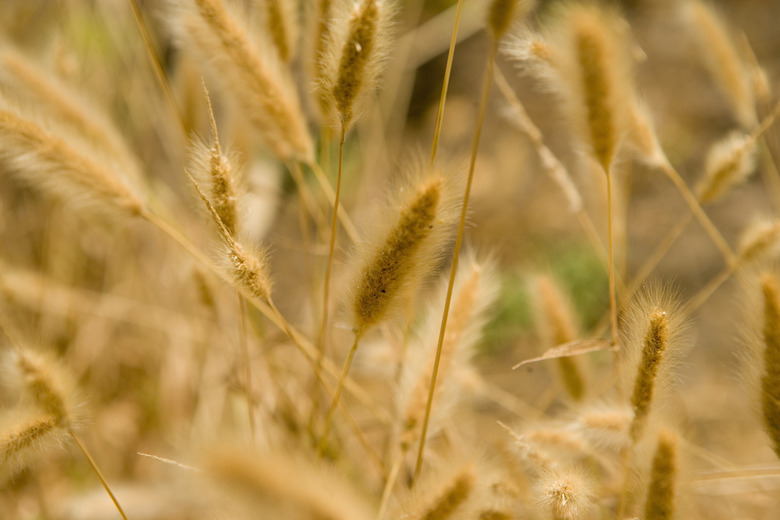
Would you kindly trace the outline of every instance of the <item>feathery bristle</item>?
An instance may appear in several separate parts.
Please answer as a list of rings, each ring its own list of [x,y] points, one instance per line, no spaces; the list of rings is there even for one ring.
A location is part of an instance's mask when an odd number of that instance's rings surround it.
[[[384,232],[369,242],[376,245],[364,247],[359,271],[353,284],[352,308],[356,331],[364,331],[381,321],[404,294],[409,292],[417,282],[429,272],[433,262],[441,252],[443,242],[454,225],[456,217],[448,184],[442,172],[430,176],[415,188],[413,192],[401,206],[398,214],[391,217],[395,223]]]
[[[322,57],[325,62],[319,86],[327,103],[335,113],[334,116],[345,129],[349,127],[375,89],[384,67],[390,48],[390,29],[392,6],[387,0],[363,0],[358,4],[343,3],[337,17],[340,21],[328,28],[329,40]]]
[[[4,144],[0,152],[0,158],[12,167],[19,175],[69,203],[83,203],[105,210],[119,210],[136,216],[142,212],[143,204],[136,194],[108,167],[98,162],[95,158],[85,155],[77,148],[77,144],[69,141],[13,110],[0,106],[0,139]]]
[[[774,452],[780,459],[780,285],[775,275],[767,274],[762,279],[762,290],[764,298],[764,313],[763,336],[764,345],[763,366],[763,373],[761,377],[761,408],[763,417],[764,427],[771,441]]]
[[[230,13],[221,0],[179,0],[175,16],[175,22],[182,44],[197,51],[216,73],[216,77],[223,80],[223,87],[230,91],[275,154],[282,159],[295,159],[309,162],[313,156],[313,145],[292,78],[274,53],[264,52],[252,43],[249,34],[241,25],[238,17]]]
[[[649,323],[642,352],[642,360],[637,372],[631,401],[634,411],[634,418],[631,425],[631,437],[634,441],[638,440],[643,431],[653,398],[658,371],[668,344],[668,322],[666,312],[657,308],[649,317]]]
[[[756,154],[755,141],[749,136],[738,133],[734,133],[711,147],[707,156],[704,177],[698,187],[697,194],[699,201],[703,204],[712,202],[720,198],[733,188],[745,181],[755,168]]]
[[[645,510],[645,520],[668,520],[673,518],[675,507],[675,485],[677,470],[677,457],[678,443],[677,436],[671,430],[663,430],[659,435],[658,442],[652,465],[651,476]]]

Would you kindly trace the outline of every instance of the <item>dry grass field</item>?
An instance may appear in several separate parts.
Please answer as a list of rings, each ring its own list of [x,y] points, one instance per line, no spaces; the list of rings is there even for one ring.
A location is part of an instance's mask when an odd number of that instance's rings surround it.
[[[780,3],[771,1],[579,0],[4,0],[0,22],[0,518],[12,520],[442,519],[775,519],[780,511],[780,103]]]

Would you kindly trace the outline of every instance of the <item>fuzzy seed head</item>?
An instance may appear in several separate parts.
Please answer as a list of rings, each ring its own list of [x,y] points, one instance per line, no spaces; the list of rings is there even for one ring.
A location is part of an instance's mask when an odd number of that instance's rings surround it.
[[[329,29],[329,40],[322,58],[325,62],[322,75],[319,79],[319,87],[323,93],[324,103],[333,113],[334,118],[344,130],[349,127],[377,86],[378,78],[382,73],[390,47],[390,17],[392,9],[390,3],[385,0],[363,0],[349,8],[345,3],[336,19],[344,20]]]
[[[780,245],[780,221],[760,221],[746,229],[740,241],[740,245],[737,252],[738,256],[738,262],[741,264],[758,261],[774,253]]]
[[[176,0],[175,5],[173,24],[182,45],[198,54],[203,62],[208,64],[222,82],[222,87],[229,92],[248,116],[269,147],[279,158],[309,161],[313,156],[313,145],[292,77],[276,52],[263,52],[264,47],[253,42],[247,29],[242,24],[239,16],[231,12],[221,0]]]
[[[271,286],[268,274],[268,262],[265,253],[261,251],[253,252],[248,251],[239,243],[234,241],[228,245],[228,252],[229,270],[237,286],[242,288],[253,297],[265,302],[269,302],[271,297]]]
[[[623,51],[627,48],[620,27],[620,20],[613,13],[592,5],[570,4],[563,9],[557,26],[553,28],[559,59],[555,62],[563,83],[564,93],[577,120],[585,141],[589,144],[593,156],[607,172],[617,151],[619,142],[627,131],[627,116],[629,112],[629,102],[632,97],[628,59]]]
[[[236,232],[237,217],[236,204],[236,193],[233,181],[231,165],[226,157],[218,153],[216,149],[212,147],[209,162],[209,171],[212,181],[212,197],[215,208],[225,226],[233,236]]]
[[[453,215],[449,215],[445,179],[438,173],[421,183],[402,205],[392,225],[372,250],[366,248],[365,257],[356,278],[351,305],[356,331],[363,332],[383,319],[391,308],[419,277],[425,274],[424,266],[429,265],[432,258],[438,256],[441,246],[441,231],[446,231],[453,223]]]
[[[65,429],[71,429],[78,426],[78,400],[76,394],[76,387],[70,375],[58,361],[50,356],[27,349],[14,351],[13,358],[14,367],[11,369],[18,374],[20,389],[25,399],[56,420],[57,425]]]
[[[575,469],[561,469],[549,472],[541,481],[539,500],[554,520],[577,520],[588,516],[593,505],[593,495],[589,482]]]
[[[407,512],[399,516],[404,518],[424,520],[446,520],[460,517],[467,502],[474,494],[478,485],[477,472],[473,463],[460,463],[454,467],[454,471],[438,474],[435,479],[428,479],[417,486],[406,507]]]
[[[30,464],[48,448],[60,442],[63,433],[59,426],[57,418],[48,414],[38,415],[30,415],[29,412],[11,411],[0,416],[0,482],[3,482]]]
[[[750,76],[736,49],[725,24],[720,17],[708,3],[700,0],[694,0],[687,3],[687,14],[699,40],[702,53],[711,72],[731,101],[734,115],[744,129],[751,129],[757,124],[754,93],[752,87]]]
[[[134,217],[142,212],[143,203],[124,181],[100,161],[82,151],[77,143],[66,139],[55,131],[47,129],[44,125],[13,110],[0,106],[0,140],[4,143],[0,151],[0,160],[4,161],[23,178],[64,200],[71,203],[88,205],[107,212],[118,211]]]
[[[673,431],[663,430],[660,434],[652,465],[651,476],[644,516],[645,520],[668,520],[673,518],[675,502],[675,485],[677,470],[677,462],[678,440]]]
[[[715,201],[723,196],[736,186],[745,181],[755,168],[756,154],[755,140],[746,135],[735,133],[714,145],[710,150],[707,157],[705,171],[705,177],[699,185],[697,194],[699,201],[703,204]]]
[[[282,61],[289,62],[294,58],[296,50],[298,37],[297,2],[289,0],[264,0],[264,9],[262,14],[268,31]]]
[[[637,440],[641,437],[652,400],[658,371],[668,344],[668,322],[666,312],[658,309],[651,314],[649,327],[646,335],[642,352],[642,358],[635,381],[633,394],[631,400],[634,411],[634,417],[631,427],[631,438]]]
[[[767,274],[762,278],[762,289],[764,300],[764,314],[763,337],[764,342],[763,371],[761,378],[761,405],[764,427],[771,441],[774,452],[780,459],[780,286],[775,275]]]

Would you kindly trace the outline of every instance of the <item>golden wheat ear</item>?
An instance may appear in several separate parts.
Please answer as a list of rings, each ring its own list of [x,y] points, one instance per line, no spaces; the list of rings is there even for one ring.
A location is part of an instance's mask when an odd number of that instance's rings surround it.
[[[269,42],[255,43],[238,15],[231,11],[222,0],[178,0],[173,2],[171,21],[182,47],[196,53],[211,69],[222,82],[222,88],[234,98],[271,150],[281,159],[311,162],[313,155],[313,144],[292,77]]]
[[[17,347],[12,350],[10,362],[12,364],[11,373],[18,376],[17,387],[25,401],[34,407],[45,411],[48,417],[63,434],[69,436],[74,441],[101,482],[105,490],[123,519],[128,520],[123,510],[91,455],[76,433],[82,425],[83,419],[80,409],[81,404],[75,382],[70,374],[60,362],[51,356],[28,349]],[[37,423],[30,425],[23,433],[28,436],[28,442],[34,442],[36,436],[47,434],[49,430],[48,423],[39,418]]]
[[[360,243],[349,292],[350,307],[354,333],[354,340],[348,354],[330,407],[326,415],[324,432],[319,442],[320,453],[324,448],[330,429],[330,420],[338,404],[342,389],[360,340],[368,330],[385,320],[404,298],[420,287],[421,282],[435,270],[457,219],[457,206],[454,194],[453,179],[446,177],[444,171],[423,169],[415,172],[418,178],[403,184],[398,190],[395,198],[378,224],[381,228],[367,235],[364,243]]]

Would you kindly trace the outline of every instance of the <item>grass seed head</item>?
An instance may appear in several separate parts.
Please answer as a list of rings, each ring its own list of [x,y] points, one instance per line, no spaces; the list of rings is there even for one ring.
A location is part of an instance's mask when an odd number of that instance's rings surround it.
[[[748,136],[740,133],[734,133],[712,146],[707,155],[704,177],[697,188],[697,197],[702,204],[713,202],[721,198],[736,186],[744,182],[754,169],[756,160],[756,150],[755,141]]]
[[[776,277],[771,274],[765,274],[761,281],[764,304],[764,310],[763,341],[764,345],[763,366],[763,373],[761,377],[761,407],[764,427],[769,437],[775,454],[780,458],[780,285]]]
[[[620,20],[614,12],[590,4],[566,4],[560,10],[551,31],[556,47],[556,63],[562,83],[561,87],[585,141],[589,146],[594,157],[607,173],[617,152],[619,143],[628,129],[627,117],[632,96],[631,78],[629,60],[626,54],[627,46]]]
[[[222,81],[222,88],[232,95],[270,148],[279,158],[309,161],[313,158],[313,144],[292,77],[270,42],[255,43],[238,15],[234,13],[220,0],[177,0],[172,21],[182,47],[195,52],[213,70],[215,77]]]
[[[396,207],[395,214],[388,214],[385,221],[392,223],[372,237],[368,237],[359,257],[359,269],[352,285],[352,308],[355,329],[361,333],[383,320],[402,297],[417,287],[420,281],[433,270],[457,219],[456,202],[451,193],[451,179],[447,179],[443,171],[434,171],[413,186],[406,186],[402,189],[403,199]]]
[[[391,19],[394,8],[391,2],[384,0],[363,0],[359,3],[343,2],[336,16],[338,21],[328,31],[329,39],[320,59],[324,60],[323,72],[319,79],[323,98],[334,118],[344,130],[349,127],[376,89],[391,47]]]
[[[675,483],[677,475],[678,441],[676,434],[669,430],[662,430],[658,438],[657,446],[653,460],[644,518],[648,520],[668,520],[673,518],[675,507]]]
[[[61,428],[56,417],[48,414],[35,413],[29,410],[12,409],[0,411],[0,483],[4,482],[29,465],[44,454],[48,450],[62,443],[65,433]]]

